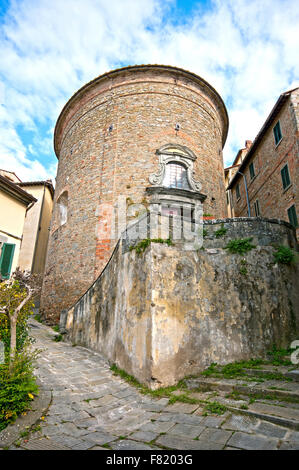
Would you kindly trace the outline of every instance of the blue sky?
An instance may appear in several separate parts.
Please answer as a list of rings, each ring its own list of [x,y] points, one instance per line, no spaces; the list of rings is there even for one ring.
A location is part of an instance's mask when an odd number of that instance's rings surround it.
[[[0,0],[0,167],[17,173],[22,180],[55,178],[57,161],[53,149],[53,132],[56,120],[64,104],[77,89],[95,77],[118,66],[145,63],[161,63],[185,68],[203,77],[221,94],[228,110],[230,121],[230,129],[224,152],[225,165],[230,164],[239,148],[243,147],[246,139],[253,140],[280,94],[289,89],[299,85],[298,37],[299,11],[299,0],[133,0],[26,0]]]

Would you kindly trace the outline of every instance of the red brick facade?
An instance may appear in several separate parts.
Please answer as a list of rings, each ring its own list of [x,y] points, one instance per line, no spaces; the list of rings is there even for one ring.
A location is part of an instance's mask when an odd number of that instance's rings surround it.
[[[248,205],[246,196],[244,176],[246,177],[251,217],[259,216],[270,218],[277,218],[290,222],[295,211],[296,217],[299,221],[299,135],[298,131],[299,117],[299,88],[282,94],[273,109],[238,169],[244,175],[236,174],[228,186],[232,203],[234,217],[248,216]],[[241,196],[237,198],[237,184]],[[297,237],[299,232],[297,225]]]
[[[226,217],[225,191],[222,152],[228,129],[227,113],[221,97],[206,81],[191,73],[174,67],[162,66],[135,66],[116,70],[101,76],[81,88],[67,103],[58,119],[55,131],[55,150],[59,161],[56,184],[56,190],[41,304],[42,309],[49,319],[58,318],[61,311],[73,305],[103,270],[115,246],[116,239],[111,239],[112,214],[111,209],[121,195],[129,203],[146,205],[148,201],[146,192],[150,175],[157,173],[159,166],[156,150],[168,144],[186,146],[196,157],[194,164],[194,179],[201,183],[202,191],[207,197],[204,204],[204,211],[218,217]],[[57,199],[66,191],[68,196],[67,207],[61,208]],[[67,210],[67,221],[63,225],[59,223],[61,210]]]

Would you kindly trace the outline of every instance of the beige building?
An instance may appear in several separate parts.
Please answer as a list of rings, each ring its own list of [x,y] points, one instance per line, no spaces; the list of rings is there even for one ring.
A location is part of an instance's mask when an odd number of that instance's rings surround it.
[[[0,170],[0,273],[2,278],[8,279],[18,266],[23,270],[28,270],[34,273],[43,273],[44,270],[50,222],[52,210],[54,191],[53,184],[49,181],[33,182],[22,182],[14,173],[4,170]]]

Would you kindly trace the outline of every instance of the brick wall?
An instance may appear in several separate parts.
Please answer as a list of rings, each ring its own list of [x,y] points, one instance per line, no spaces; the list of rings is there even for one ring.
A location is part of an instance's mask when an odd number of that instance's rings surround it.
[[[194,164],[194,178],[202,183],[202,193],[207,195],[203,210],[217,217],[225,217],[226,213],[222,150],[226,137],[228,124],[226,111],[223,102],[215,90],[203,80],[193,74],[171,67],[149,66],[136,66],[113,71],[89,83],[75,94],[66,105],[58,120],[55,131],[55,150],[59,159],[53,215],[50,234],[48,253],[42,296],[42,308],[49,319],[57,319],[62,310],[71,306],[85,291],[101,272],[109,258],[117,240],[110,237],[111,222],[111,208],[120,196],[131,203],[147,203],[145,189],[150,185],[148,177],[158,171],[158,157],[155,151],[167,143],[184,145],[194,152],[197,158]],[[68,219],[66,224],[59,226],[57,199],[64,191],[68,191]],[[174,130],[177,123],[181,126],[179,131]]]
[[[298,189],[299,179],[299,149],[298,145],[299,99],[299,90],[295,90],[283,104],[269,124],[254,152],[250,152],[250,157],[246,164],[246,168],[241,170],[246,176],[251,212],[251,216],[255,216],[254,204],[258,199],[260,210],[260,215],[264,217],[273,218],[279,218],[289,222],[287,210],[294,204],[296,209],[298,219],[299,203],[299,193]],[[241,175],[234,182],[232,189],[232,196],[235,216],[240,217],[247,216],[248,210],[246,199],[245,186],[243,177]],[[285,190],[282,183],[281,170],[287,163],[291,183]],[[275,143],[273,129],[279,120],[283,139],[277,145]],[[253,162],[256,176],[251,180],[249,169],[249,164]],[[240,192],[240,199],[237,201],[236,192],[236,186],[239,182]],[[297,228],[297,237],[299,232]]]

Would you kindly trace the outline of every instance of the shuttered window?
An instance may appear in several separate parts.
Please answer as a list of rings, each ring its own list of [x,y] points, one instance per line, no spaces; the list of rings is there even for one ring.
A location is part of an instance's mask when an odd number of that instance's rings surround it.
[[[0,259],[0,271],[2,278],[7,279],[10,277],[11,268],[15,249],[15,244],[12,244],[4,243],[2,247]]]
[[[252,163],[250,163],[249,168],[250,173],[250,177],[252,180],[255,176],[255,173],[254,164]]]
[[[279,120],[273,129],[274,137],[275,141],[275,145],[277,145],[279,143],[282,138],[282,134]]]
[[[283,185],[283,189],[287,189],[286,188],[291,185],[289,184],[291,183],[288,169],[288,165],[286,165],[282,168],[281,173],[282,181]]]
[[[287,211],[290,223],[296,228],[298,227],[298,221],[296,213],[295,205],[292,205]]]

